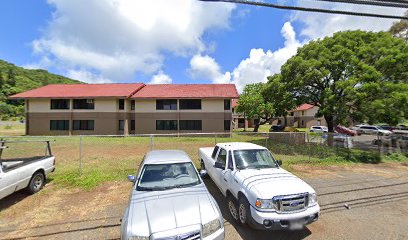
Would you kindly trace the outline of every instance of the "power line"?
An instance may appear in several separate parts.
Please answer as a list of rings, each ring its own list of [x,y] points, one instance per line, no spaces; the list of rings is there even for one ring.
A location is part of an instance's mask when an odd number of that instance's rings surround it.
[[[366,13],[347,11],[336,10],[332,10],[316,8],[310,8],[304,7],[290,6],[274,4],[269,3],[252,1],[240,0],[199,0],[197,1],[210,2],[225,2],[242,4],[260,6],[274,8],[278,9],[293,10],[303,11],[308,12],[312,12],[327,13],[345,15],[357,16],[374,17],[378,18],[397,19],[403,19],[408,20],[408,17],[403,16],[387,15],[378,14]]]
[[[358,0],[318,0],[316,1],[333,2],[346,3],[353,4],[366,5],[381,6],[385,7],[404,8],[408,8],[408,2],[404,3],[385,2],[381,1],[382,2],[376,1]]]

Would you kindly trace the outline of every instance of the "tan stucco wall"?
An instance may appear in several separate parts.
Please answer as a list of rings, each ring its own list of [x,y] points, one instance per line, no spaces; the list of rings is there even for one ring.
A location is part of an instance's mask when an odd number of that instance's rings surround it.
[[[31,112],[67,112],[71,111],[78,112],[114,112],[119,111],[118,106],[118,99],[112,99],[94,99],[95,103],[95,109],[87,110],[89,109],[73,109],[72,102],[71,103],[71,109],[67,110],[51,109],[50,104],[50,100],[52,99],[30,99],[28,108],[30,113]]]
[[[224,110],[224,99],[202,99],[201,103],[202,105],[202,109],[200,110],[180,110],[178,106],[178,110],[156,110],[156,99],[149,100],[141,99],[136,99],[135,102],[135,112],[143,113],[144,112],[172,112],[176,111],[187,112],[223,112],[227,110]]]

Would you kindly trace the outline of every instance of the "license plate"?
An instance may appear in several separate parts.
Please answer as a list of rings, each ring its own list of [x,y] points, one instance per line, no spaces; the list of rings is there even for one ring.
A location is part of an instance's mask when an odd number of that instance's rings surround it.
[[[289,229],[292,230],[300,230],[304,228],[304,223],[303,219],[298,219],[300,220],[294,220],[289,222]]]

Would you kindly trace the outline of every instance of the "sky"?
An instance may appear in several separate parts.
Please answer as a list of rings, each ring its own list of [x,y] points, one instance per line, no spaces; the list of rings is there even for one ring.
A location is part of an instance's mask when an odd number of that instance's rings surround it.
[[[361,29],[369,31],[387,31],[394,20],[315,13],[310,13],[224,3],[201,2],[194,0],[53,0],[1,0],[0,5],[0,59],[30,69],[45,69],[51,72],[89,83],[131,82],[158,83],[234,83],[240,92],[246,84],[266,81],[266,77],[279,72],[282,64],[296,53],[297,49],[312,40],[329,36],[338,31]],[[301,6],[403,15],[404,9],[370,7],[337,3],[326,3],[314,0],[269,0],[267,2]]]

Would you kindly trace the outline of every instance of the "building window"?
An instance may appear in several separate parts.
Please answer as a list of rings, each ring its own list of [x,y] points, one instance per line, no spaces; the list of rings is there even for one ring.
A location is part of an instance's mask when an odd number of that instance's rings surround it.
[[[70,100],[68,99],[51,99],[50,106],[51,104],[51,109],[70,109]]]
[[[69,120],[50,120],[50,130],[69,130]]]
[[[301,121],[301,126],[304,127],[304,120]]]
[[[73,130],[94,130],[94,120],[73,120]]]
[[[229,99],[224,99],[224,110],[230,110],[231,108],[231,100]]]
[[[180,130],[202,130],[202,120],[180,120],[179,122],[180,126]]]
[[[175,99],[165,99],[163,100],[156,100],[156,109],[159,110],[177,110],[177,100]]]
[[[135,129],[135,120],[131,120],[131,131],[134,131]]]
[[[180,109],[191,110],[197,109],[201,109],[201,99],[181,99],[180,101],[179,99]]]
[[[156,120],[156,130],[178,130],[178,127],[177,120]]]
[[[76,109],[94,109],[94,99],[74,99],[73,102],[73,108]]]
[[[228,132],[231,128],[231,120],[224,120],[224,130],[228,130]]]
[[[304,116],[304,111],[302,111],[302,116]]]
[[[290,116],[294,116],[294,112],[290,112]]]
[[[124,99],[120,99],[119,98],[118,103],[119,110],[124,110],[125,100]]]
[[[119,120],[119,130],[123,130],[122,131],[124,130],[125,121],[123,120]]]
[[[131,110],[135,110],[135,100],[131,100]]]

